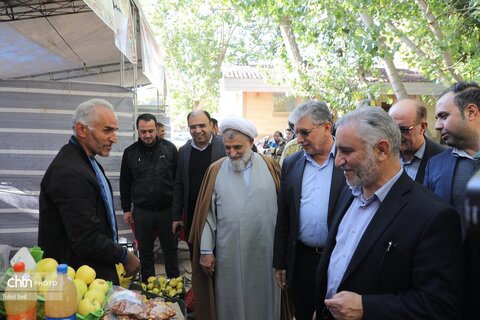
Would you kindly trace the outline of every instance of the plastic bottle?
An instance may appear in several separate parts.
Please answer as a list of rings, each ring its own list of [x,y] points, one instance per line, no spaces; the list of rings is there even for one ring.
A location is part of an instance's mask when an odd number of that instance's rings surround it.
[[[7,282],[4,297],[4,303],[7,316],[7,320],[36,320],[37,292],[32,280],[28,274],[25,274],[25,264],[22,262],[15,263],[13,268],[14,274]]]
[[[63,319],[65,320],[76,319],[77,299],[77,290],[71,279],[68,278],[67,268],[68,270],[67,264],[60,264],[57,268],[57,276],[45,296],[45,319]]]

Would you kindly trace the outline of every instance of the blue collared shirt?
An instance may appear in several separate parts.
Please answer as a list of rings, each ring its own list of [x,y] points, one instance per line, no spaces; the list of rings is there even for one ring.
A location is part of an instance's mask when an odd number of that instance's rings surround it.
[[[366,229],[383,201],[392,187],[402,174],[403,169],[400,169],[398,173],[379,189],[369,198],[365,200],[361,187],[352,188],[352,193],[355,198],[340,223],[336,237],[336,244],[331,256],[328,269],[328,277],[326,298],[330,298],[335,295],[347,268],[356,249]]]
[[[426,145],[425,141],[409,161],[405,161],[404,162],[403,157],[400,157],[401,164],[403,168],[408,175],[408,176],[414,180],[416,176],[425,152]]]
[[[458,157],[462,157],[467,158],[472,160],[476,160],[475,155],[473,157],[468,154],[468,153],[463,150],[457,148],[453,148],[452,153],[452,155]]]
[[[334,164],[335,152],[336,147],[334,143],[330,152],[326,160],[321,165],[314,161],[311,156],[305,153],[306,163],[303,174],[299,215],[299,222],[298,239],[306,245],[314,247],[321,247],[325,246],[328,233],[328,226],[327,222],[330,190]]]

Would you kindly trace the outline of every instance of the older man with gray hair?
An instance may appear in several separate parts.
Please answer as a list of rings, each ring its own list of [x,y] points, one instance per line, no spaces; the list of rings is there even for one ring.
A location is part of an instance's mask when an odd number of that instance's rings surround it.
[[[38,243],[44,251],[44,257],[50,257],[76,268],[85,264],[94,268],[98,277],[118,284],[119,281],[115,265],[122,262],[128,275],[136,274],[140,268],[139,258],[117,243],[117,226],[113,204],[113,196],[110,184],[101,165],[95,159],[96,154],[106,158],[117,141],[118,122],[111,103],[101,99],[92,99],[79,104],[73,115],[73,135],[67,144],[63,146],[45,173],[40,186]]]
[[[254,124],[245,119],[231,116],[221,122],[220,130],[222,135],[227,156],[219,160],[210,166],[204,178],[197,202],[190,237],[194,247],[192,282],[195,294],[195,304],[196,320],[231,319],[242,320],[257,319],[273,320],[279,318],[280,310],[280,292],[275,283],[273,270],[271,266],[275,225],[277,210],[277,194],[280,171],[277,163],[271,158],[252,152],[253,140],[258,134]]]
[[[345,192],[345,203],[336,213],[317,272],[316,283],[317,319],[355,320],[366,319],[461,319],[464,276],[460,221],[458,213],[431,192],[411,179],[400,165],[399,155],[401,138],[398,126],[386,112],[378,107],[364,107],[347,114],[337,122],[336,140],[337,150],[335,165],[342,168],[351,192]]]

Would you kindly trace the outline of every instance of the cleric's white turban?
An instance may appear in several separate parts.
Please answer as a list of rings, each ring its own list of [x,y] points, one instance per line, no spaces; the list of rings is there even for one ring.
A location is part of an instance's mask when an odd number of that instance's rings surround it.
[[[252,122],[246,119],[236,116],[228,116],[221,121],[220,128],[220,132],[222,135],[224,131],[228,129],[232,129],[240,132],[244,134],[253,139],[258,136],[257,130]]]

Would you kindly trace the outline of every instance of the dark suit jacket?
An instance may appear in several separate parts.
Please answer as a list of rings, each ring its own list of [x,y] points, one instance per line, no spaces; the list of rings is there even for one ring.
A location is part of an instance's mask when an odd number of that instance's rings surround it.
[[[286,158],[283,164],[282,170],[281,193],[279,199],[277,220],[276,224],[274,245],[273,268],[287,271],[287,285],[291,284],[294,268],[295,255],[299,224],[299,216],[302,181],[304,169],[307,161],[304,156],[304,151],[301,150]],[[333,216],[334,208],[343,189],[347,187],[342,169],[334,167],[331,182],[325,182],[325,184],[330,186],[329,204],[327,222],[330,225]]]
[[[173,203],[172,207],[173,213],[173,221],[179,221],[183,218],[184,224],[187,223],[186,215],[188,212],[189,185],[190,187],[189,178],[189,169],[190,157],[192,148],[190,139],[179,149],[177,167],[173,191]],[[222,138],[216,135],[213,135],[212,144],[211,163],[212,163],[225,156],[225,151]],[[187,230],[189,228],[185,225]]]
[[[425,138],[425,144],[426,142],[424,155],[420,163],[415,179],[418,183],[422,184],[424,180],[426,166],[429,159],[438,154],[446,150],[445,147],[444,147],[437,143],[426,137]]]
[[[430,159],[425,170],[425,175],[423,183],[424,186],[431,190],[446,202],[451,204],[452,188],[455,169],[458,157],[452,155],[453,148],[448,148]]]
[[[443,202],[431,192],[413,180],[404,172],[392,187],[365,231],[356,249],[341,281],[337,292],[350,291],[362,295],[364,318],[381,320],[388,319],[461,319],[463,298],[464,278],[460,220],[457,211]],[[317,269],[316,284],[317,318],[321,317],[327,286],[327,271],[332,252],[336,244],[336,237],[339,225],[353,198],[335,215],[325,250]],[[393,243],[388,251],[389,242]]]
[[[98,182],[94,171],[84,150],[77,144],[70,142],[61,149],[47,170],[42,180],[39,201],[39,219],[38,244],[44,251],[44,257],[50,257],[55,259],[60,263],[65,263],[76,269],[85,263],[95,269],[98,277],[118,283],[118,277],[114,263],[119,263],[125,251],[123,247],[113,242],[112,230],[107,216],[107,212]]]

